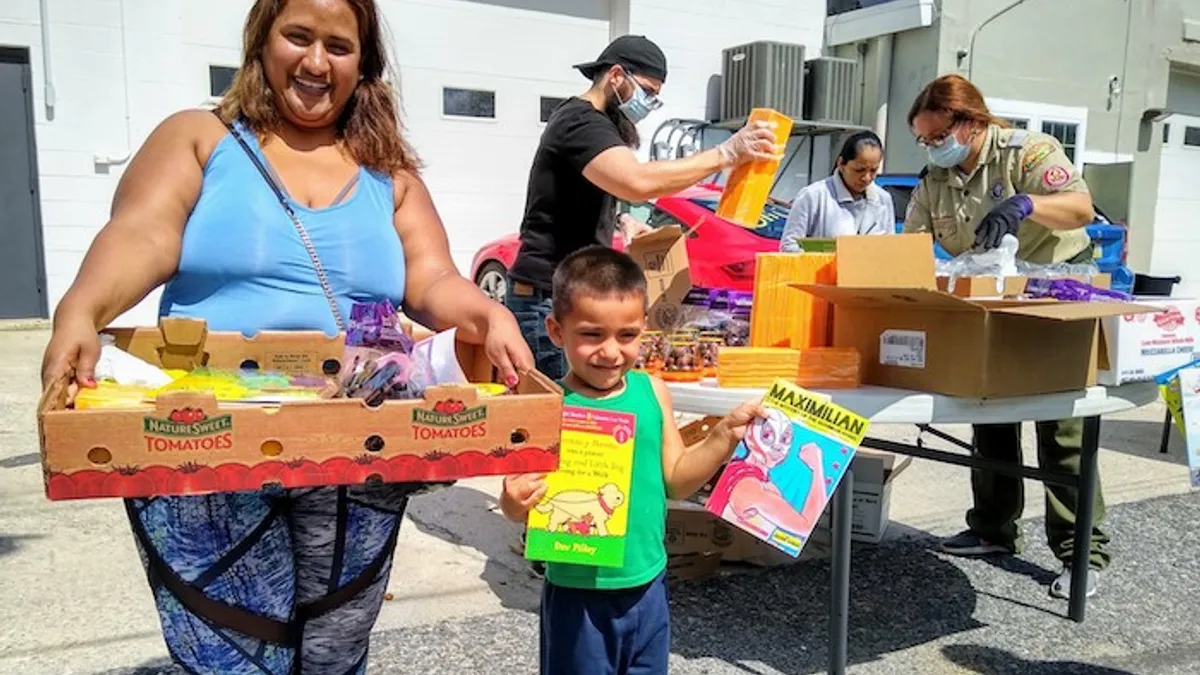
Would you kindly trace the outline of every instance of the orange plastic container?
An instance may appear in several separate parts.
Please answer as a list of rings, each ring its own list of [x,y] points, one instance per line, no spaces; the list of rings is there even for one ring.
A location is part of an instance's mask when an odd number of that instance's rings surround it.
[[[758,253],[756,260],[750,328],[750,345],[756,347],[780,347],[798,349],[829,346],[829,337],[833,314],[831,304],[811,294],[793,287],[793,283],[836,285],[836,253]]]
[[[757,227],[769,195],[780,164],[779,160],[765,160],[746,163],[734,169],[727,182],[716,212],[718,216],[752,228]],[[786,147],[793,125],[792,119],[772,109],[756,108],[751,111],[747,122],[762,121],[775,122],[775,145]]]
[[[856,348],[837,348],[827,347],[801,350],[796,382],[800,387],[816,389],[850,389],[859,387],[861,382],[861,356]]]

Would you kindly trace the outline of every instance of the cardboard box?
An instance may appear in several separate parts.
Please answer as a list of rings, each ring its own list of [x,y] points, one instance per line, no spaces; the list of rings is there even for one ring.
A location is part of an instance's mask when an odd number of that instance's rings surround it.
[[[1159,297],[1135,298],[1157,307],[1161,311],[1151,314],[1131,314],[1108,317],[1102,320],[1103,348],[1098,380],[1100,384],[1115,386],[1130,382],[1151,380],[1159,374],[1191,362],[1195,357],[1200,335],[1200,300]]]
[[[669,555],[667,562],[667,574],[668,582],[675,583],[700,580],[714,576],[718,573],[722,560],[720,554],[692,553],[681,555]]]
[[[295,487],[386,481],[444,481],[477,476],[557,469],[562,403],[561,388],[535,371],[523,379],[516,394],[481,399],[473,386],[431,386],[422,400],[388,401],[374,408],[355,398],[294,402],[271,406],[218,403],[210,393],[178,392],[160,395],[153,408],[65,410],[66,382],[56,383],[42,395],[38,419],[47,495],[51,500],[111,496],[129,497],[259,489],[267,484]],[[208,332],[201,320],[164,319],[160,327],[110,331],[119,347],[157,366],[189,369],[199,365],[232,368],[254,365],[296,373],[338,372],[344,340],[310,332],[263,333],[248,339],[237,333]],[[458,344],[459,359],[466,372],[490,381],[491,369],[479,346]],[[462,404],[457,412],[435,411],[436,404],[452,399]]]
[[[1022,276],[1003,277],[989,276],[972,276],[955,278],[952,290],[950,286],[950,276],[937,276],[937,289],[959,297],[970,298],[1014,298],[1024,294],[1030,277]],[[1111,274],[1101,273],[1088,278],[1081,276],[1067,276],[1066,278],[1088,283],[1097,288],[1108,290],[1111,286]]]
[[[668,555],[719,554],[721,560],[727,562],[740,562],[767,567],[789,564],[797,561],[821,558],[829,556],[831,539],[828,530],[817,527],[798,558],[792,557],[708,512],[701,504],[690,501],[670,500],[666,528],[666,546]]]
[[[838,286],[796,284],[800,288],[835,303],[834,346],[857,348],[863,356],[863,383],[974,398],[996,398],[1077,390],[1095,384],[1100,318],[1153,311],[1144,305],[1117,302],[1073,303],[1044,300],[968,300],[937,290],[931,240],[927,233],[881,237],[841,237],[838,242]]]
[[[893,480],[911,464],[913,458],[859,447],[851,464],[854,477],[851,523],[851,538],[856,541],[880,543],[890,521],[890,494]],[[818,522],[818,528],[831,528],[830,514],[827,509]]]
[[[686,245],[687,240],[680,227],[672,224],[633,239],[627,251],[643,270],[648,284],[648,321],[650,329],[667,330],[677,325],[682,301],[692,286],[689,270],[689,262]]]

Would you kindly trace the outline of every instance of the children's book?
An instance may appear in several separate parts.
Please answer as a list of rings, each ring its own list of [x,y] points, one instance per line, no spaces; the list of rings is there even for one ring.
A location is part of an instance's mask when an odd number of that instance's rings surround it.
[[[1200,368],[1193,367],[1178,371],[1176,379],[1180,397],[1181,418],[1184,429],[1185,443],[1191,487],[1200,487]]]
[[[828,397],[808,391],[782,379],[776,379],[762,401],[768,417],[752,422],[706,502],[707,510],[794,557],[799,555],[829,500],[849,466],[869,426],[867,419],[831,402]]]
[[[529,513],[526,552],[527,559],[604,567],[623,566],[631,483],[636,417],[631,414],[564,405],[558,470],[546,476],[547,494]]]

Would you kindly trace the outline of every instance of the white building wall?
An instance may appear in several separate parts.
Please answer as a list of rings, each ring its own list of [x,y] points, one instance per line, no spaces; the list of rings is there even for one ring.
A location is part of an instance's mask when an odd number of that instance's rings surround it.
[[[670,61],[670,77],[664,96],[668,105],[641,125],[646,139],[667,116],[703,117],[709,76],[719,72],[721,48],[759,39],[804,43],[813,57],[819,54],[824,11],[823,0],[610,0],[615,21],[609,22],[609,0],[380,0],[393,39],[408,133],[426,164],[425,175],[448,232],[455,261],[464,272],[480,244],[518,229],[530,161],[543,126],[539,120],[539,95],[566,97],[583,91],[588,84],[570,65],[595,58],[614,34],[643,33],[661,45]],[[252,0],[49,0],[50,70],[57,97],[52,111],[47,109],[38,0],[0,1],[0,45],[30,48],[48,293],[51,312],[74,278],[86,250],[108,216],[112,195],[127,158],[162,119],[176,110],[208,104],[208,65],[236,66],[240,60],[241,27]],[[441,110],[443,85],[496,91],[496,120],[446,119]],[[154,322],[158,292],[116,322],[126,324]]]

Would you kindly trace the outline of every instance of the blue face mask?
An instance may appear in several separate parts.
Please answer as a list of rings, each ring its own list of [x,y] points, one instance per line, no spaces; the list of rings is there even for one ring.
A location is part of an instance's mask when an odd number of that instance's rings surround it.
[[[953,134],[947,136],[940,146],[926,148],[930,162],[937,167],[946,168],[951,168],[959,165],[966,160],[970,153],[970,145],[961,144]]]
[[[628,100],[618,104],[618,108],[632,123],[636,124],[648,117],[650,113],[662,106],[661,101],[656,97],[649,94],[639,85],[637,81],[627,75],[634,88],[633,92]]]

